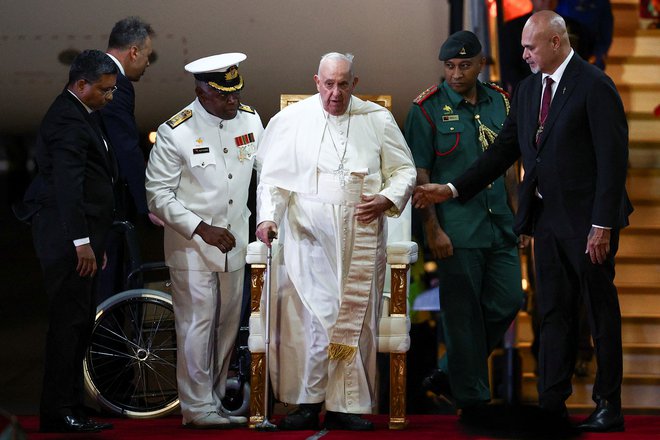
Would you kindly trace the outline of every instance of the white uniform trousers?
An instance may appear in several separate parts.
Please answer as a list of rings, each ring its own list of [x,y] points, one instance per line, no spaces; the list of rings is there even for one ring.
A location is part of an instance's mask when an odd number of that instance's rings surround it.
[[[179,270],[170,269],[173,292],[173,302],[177,339],[177,375],[178,391],[184,424],[189,423],[202,414],[220,409],[220,401],[224,396],[228,369],[239,326],[245,268],[232,272],[214,272]]]

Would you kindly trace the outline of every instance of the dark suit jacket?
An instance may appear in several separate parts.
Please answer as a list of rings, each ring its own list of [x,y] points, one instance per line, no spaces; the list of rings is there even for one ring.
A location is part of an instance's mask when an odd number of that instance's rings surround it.
[[[600,70],[574,54],[566,69],[553,99],[542,135],[536,147],[534,142],[540,105],[542,75],[538,73],[523,80],[513,98],[510,113],[494,144],[461,176],[453,182],[462,200],[468,199],[501,174],[522,155],[525,177],[519,188],[519,208],[516,220],[516,233],[533,233],[534,209],[538,201],[534,191],[537,187],[543,196],[543,204],[549,215],[553,216],[554,232],[559,237],[585,237],[592,225],[619,228],[628,225],[628,216],[632,210],[625,188],[625,183],[628,155],[628,129],[622,102],[612,81]]]
[[[38,256],[42,258],[56,258],[69,253],[74,248],[72,240],[89,237],[95,253],[102,249],[105,236],[114,219],[114,205],[113,182],[117,177],[117,169],[111,146],[108,151],[103,142],[101,130],[96,120],[69,91],[65,90],[55,100],[44,117],[38,134],[36,154],[38,173],[26,192],[23,213],[28,216],[38,213],[48,221],[48,232],[40,228],[34,238]]]
[[[133,84],[125,75],[117,73],[117,89],[113,95],[113,100],[100,111],[109,137],[116,155],[119,168],[120,181],[122,185],[127,185],[128,194],[124,193],[125,188],[121,187],[119,191],[118,198],[121,217],[126,218],[127,213],[136,210],[138,214],[148,214],[145,185],[145,160],[140,146],[139,133],[134,115],[135,97]]]

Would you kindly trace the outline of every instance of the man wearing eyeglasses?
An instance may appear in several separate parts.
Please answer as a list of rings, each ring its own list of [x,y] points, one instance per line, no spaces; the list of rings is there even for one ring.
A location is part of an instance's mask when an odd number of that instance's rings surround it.
[[[25,194],[25,203],[15,211],[21,220],[31,222],[35,247],[43,272],[49,304],[49,326],[46,343],[45,367],[40,414],[40,428],[42,432],[94,432],[110,428],[111,424],[99,423],[87,418],[83,408],[83,358],[90,341],[95,309],[94,294],[95,275],[102,262],[106,237],[114,218],[114,186],[118,176],[117,167],[111,144],[99,123],[98,111],[112,100],[118,68],[107,55],[98,50],[87,50],[78,55],[72,63],[66,88],[55,100],[42,121],[37,140],[36,160],[39,172]]]
[[[183,424],[190,428],[222,428],[248,423],[245,417],[229,415],[222,406],[230,357],[239,327],[250,212],[247,207],[248,192],[258,141],[263,130],[260,118],[254,109],[239,102],[244,81],[238,70],[238,64],[247,58],[243,53],[229,53],[202,58],[185,66],[186,70],[194,74],[197,99],[159,127],[156,142],[151,152],[146,173],[146,191],[150,210],[165,222],[164,251],[172,282],[177,342],[177,381]]]

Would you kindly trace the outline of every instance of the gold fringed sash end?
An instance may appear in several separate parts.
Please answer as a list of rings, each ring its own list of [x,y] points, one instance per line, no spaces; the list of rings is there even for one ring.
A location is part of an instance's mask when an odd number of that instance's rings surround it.
[[[338,343],[329,343],[328,354],[330,360],[344,360],[349,361],[353,359],[357,351],[357,347]]]

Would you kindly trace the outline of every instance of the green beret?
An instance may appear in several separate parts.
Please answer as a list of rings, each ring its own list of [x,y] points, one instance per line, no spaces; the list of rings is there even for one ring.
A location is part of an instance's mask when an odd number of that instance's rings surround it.
[[[469,31],[462,30],[450,35],[441,48],[439,54],[439,60],[444,61],[455,58],[471,58],[481,53],[482,47],[476,35]]]

